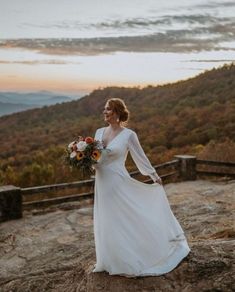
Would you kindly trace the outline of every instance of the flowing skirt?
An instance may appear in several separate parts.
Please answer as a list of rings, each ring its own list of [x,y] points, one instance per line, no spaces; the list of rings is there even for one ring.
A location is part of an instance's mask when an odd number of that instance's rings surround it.
[[[172,212],[163,186],[156,183],[149,185],[136,180],[125,174],[121,174],[110,170],[104,173],[97,171],[95,185],[94,212],[94,231],[96,255],[96,263],[93,272],[99,272],[106,271],[111,275],[119,274],[120,275],[137,277],[135,276],[161,275],[167,273],[174,269],[180,262],[190,251],[183,230]]]

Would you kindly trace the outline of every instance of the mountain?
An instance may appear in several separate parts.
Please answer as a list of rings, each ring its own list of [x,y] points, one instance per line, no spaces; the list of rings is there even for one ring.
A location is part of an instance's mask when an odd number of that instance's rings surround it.
[[[22,104],[2,102],[0,102],[0,116],[22,111],[36,107],[34,106],[33,106]]]
[[[59,103],[66,102],[73,100],[74,99],[70,97],[65,95],[60,95],[52,92],[46,91],[40,91],[38,92],[27,93],[9,92],[0,92],[0,116],[24,110],[31,108],[36,108],[44,106],[47,106]]]
[[[210,159],[216,159],[228,161],[235,161],[235,65],[230,64],[220,68],[211,70],[190,79],[160,86],[149,86],[142,88],[109,87],[97,90],[77,100],[36,109],[32,109],[25,111],[1,117],[0,118],[0,184],[4,182],[23,186],[57,182],[69,181],[78,179],[78,173],[71,173],[61,160],[66,145],[79,135],[88,136],[94,135],[96,129],[104,125],[102,113],[106,100],[111,97],[119,97],[124,99],[131,113],[129,127],[136,131],[146,153],[151,160],[155,164],[171,159],[174,154],[195,154],[209,153]],[[223,145],[216,150],[214,144]],[[208,153],[205,149],[211,149]]]

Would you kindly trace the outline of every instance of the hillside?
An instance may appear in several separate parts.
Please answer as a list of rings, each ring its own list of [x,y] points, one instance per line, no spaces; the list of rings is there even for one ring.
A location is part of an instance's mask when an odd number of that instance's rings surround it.
[[[221,152],[220,160],[235,160],[235,147],[235,65],[228,65],[218,69],[213,69],[188,80],[162,86],[149,86],[142,89],[138,88],[111,87],[97,90],[79,100],[64,103],[26,111],[6,116],[0,117],[0,162],[1,166],[0,177],[0,183],[11,183],[23,186],[64,181],[78,178],[77,174],[71,174],[63,163],[61,159],[65,145],[79,135],[93,135],[96,128],[104,125],[102,115],[104,104],[108,97],[120,97],[125,100],[131,112],[129,127],[137,131],[143,147],[153,163],[158,163],[171,159],[173,154],[206,154],[208,145],[212,142],[222,143],[227,150]]]

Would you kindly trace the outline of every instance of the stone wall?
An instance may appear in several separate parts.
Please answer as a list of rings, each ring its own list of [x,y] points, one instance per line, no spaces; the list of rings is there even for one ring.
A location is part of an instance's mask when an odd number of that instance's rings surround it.
[[[8,186],[1,186],[0,189],[0,222],[6,221],[8,220],[17,219],[22,217],[22,199],[21,195],[20,188],[10,185],[6,185]]]

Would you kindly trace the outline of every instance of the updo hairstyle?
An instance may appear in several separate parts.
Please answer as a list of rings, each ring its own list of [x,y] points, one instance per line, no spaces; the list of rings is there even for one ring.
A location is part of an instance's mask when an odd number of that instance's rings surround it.
[[[130,113],[126,106],[125,102],[122,99],[118,98],[111,98],[107,100],[107,103],[112,110],[118,115],[119,120],[123,125],[127,125],[129,119]]]

